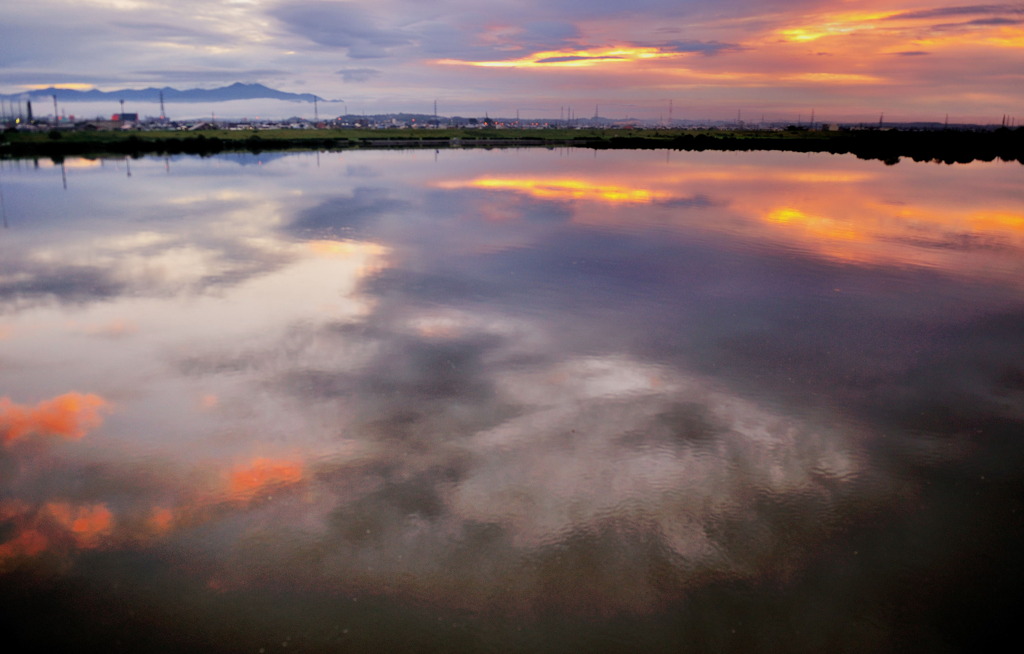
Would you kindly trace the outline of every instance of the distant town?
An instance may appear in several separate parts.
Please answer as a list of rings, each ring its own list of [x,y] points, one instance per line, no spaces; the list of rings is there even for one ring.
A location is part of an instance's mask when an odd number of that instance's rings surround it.
[[[738,108],[733,119],[680,118],[670,99],[657,118],[611,117],[602,114],[602,105],[596,105],[585,115],[572,106],[559,107],[557,116],[542,117],[521,118],[518,108],[513,115],[493,116],[487,113],[471,117],[439,115],[437,101],[430,114],[401,112],[369,114],[349,111],[344,100],[328,100],[311,93],[293,93],[270,88],[261,84],[236,82],[227,86],[212,88],[177,89],[172,87],[103,91],[49,87],[21,93],[0,95],[0,126],[19,131],[146,131],[367,129],[375,130],[414,129],[708,129],[771,131],[796,129],[814,131],[879,130],[893,129],[982,131],[1018,127],[1016,118],[1005,113],[998,122],[979,124],[951,121],[948,114],[940,121],[911,122],[887,120],[884,112],[876,120],[851,122],[832,120],[813,109],[784,118],[753,114],[749,110]],[[274,119],[218,116],[209,104],[210,117],[195,118],[194,113],[200,104],[246,100],[272,100],[287,104],[298,104],[312,110],[301,117]],[[86,116],[69,115],[63,105],[84,103],[108,107],[108,114]],[[344,105],[344,112],[334,117],[320,117],[324,105]],[[170,118],[184,103],[190,107],[194,117],[184,120]]]
[[[1024,128],[1017,127],[1013,118],[1004,115],[1000,125],[886,121],[883,114],[874,122],[843,123],[819,120],[813,111],[792,121],[744,120],[740,111],[732,121],[673,119],[670,112],[668,120],[613,119],[601,116],[598,106],[590,118],[562,109],[559,118],[522,120],[518,117],[471,117],[408,113],[359,115],[350,113],[321,119],[316,101],[312,102],[314,118],[294,116],[282,120],[219,118],[212,112],[208,119],[173,120],[166,115],[162,101],[160,116],[145,116],[125,110],[126,100],[118,100],[119,112],[87,119],[56,112],[58,101],[54,97],[54,113],[38,115],[29,99],[0,102],[0,158],[80,155],[142,156],[146,154],[211,154],[233,150],[254,152],[293,149],[520,147],[661,148],[688,150],[787,150],[805,152],[849,153],[894,164],[902,158],[950,163],[1000,159],[1024,163]]]
[[[832,122],[816,120],[812,113],[806,120],[801,116],[794,121],[736,120],[649,120],[628,118],[614,119],[594,115],[590,117],[567,117],[521,120],[517,117],[481,117],[441,116],[433,114],[397,113],[362,115],[347,114],[329,118],[305,118],[296,116],[278,120],[210,117],[201,119],[175,120],[162,116],[141,116],[137,113],[126,112],[88,118],[72,115],[34,114],[31,102],[0,105],[0,126],[7,130],[24,131],[181,131],[226,130],[251,131],[292,129],[296,130],[337,129],[407,130],[458,129],[693,129],[711,129],[777,131],[797,129],[823,131],[910,129],[915,130],[943,130],[986,131],[1015,125],[1015,119],[1004,116],[1000,124],[978,124],[939,122],[888,122],[882,114],[876,122]]]

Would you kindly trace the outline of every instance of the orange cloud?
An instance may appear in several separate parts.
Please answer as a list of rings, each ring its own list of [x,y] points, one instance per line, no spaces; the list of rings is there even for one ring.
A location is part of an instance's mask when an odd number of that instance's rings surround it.
[[[103,424],[101,412],[109,407],[109,403],[98,395],[72,392],[41,402],[33,407],[16,404],[6,397],[0,397],[0,439],[6,444],[33,434],[40,435],[53,435],[72,440],[80,439],[90,430]]]
[[[787,41],[804,42],[814,41],[825,37],[851,34],[857,32],[873,30],[880,26],[878,21],[892,17],[896,12],[889,11],[872,13],[848,13],[821,15],[811,22],[784,28],[777,31],[778,36]]]
[[[997,6],[977,6],[978,12],[963,12],[958,20],[953,13],[943,16],[941,12],[901,12],[889,10],[867,13],[826,13],[808,17],[805,21],[778,29],[774,35],[785,42],[806,43],[832,37],[843,37],[855,34],[859,36],[869,35],[889,43],[913,43],[931,46],[942,45],[957,46],[967,44],[1009,48],[1019,48],[1024,45],[1023,30],[1011,21],[1007,23],[966,20],[969,13],[986,14]],[[1007,9],[1006,14],[1016,13],[1014,9]]]
[[[593,49],[537,52],[518,59],[488,61],[476,61],[449,59],[438,60],[436,63],[448,65],[464,65],[480,67],[517,68],[542,67],[576,68],[659,59],[679,58],[683,53],[664,50],[657,47],[614,46]]]
[[[228,473],[228,491],[232,499],[240,501],[249,501],[261,494],[283,486],[289,486],[301,482],[304,478],[304,471],[301,463],[290,461],[281,461],[264,458],[258,458],[248,464],[236,468]]]
[[[111,337],[119,337],[133,334],[138,331],[138,326],[132,322],[124,319],[118,318],[105,323],[93,324],[73,327],[82,333],[90,336]]]
[[[87,91],[96,88],[95,85],[87,83],[57,83],[55,84],[31,84],[23,85],[23,88],[30,90],[39,90],[51,87],[59,89],[69,89]]]
[[[199,404],[202,409],[210,410],[216,408],[220,405],[220,397],[214,393],[208,393],[203,395],[199,400]]]

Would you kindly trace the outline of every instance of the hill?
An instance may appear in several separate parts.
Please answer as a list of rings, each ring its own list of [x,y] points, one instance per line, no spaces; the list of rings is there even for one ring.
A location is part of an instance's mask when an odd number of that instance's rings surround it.
[[[308,103],[325,100],[311,93],[298,94],[276,90],[257,83],[235,83],[228,86],[210,89],[194,89],[180,90],[172,87],[136,89],[124,89],[112,91],[102,91],[95,89],[84,91],[71,89],[52,87],[14,94],[0,95],[5,100],[33,99],[49,100],[55,95],[59,102],[109,102],[114,101],[159,102],[161,93],[165,103],[219,102],[237,100],[270,99]]]

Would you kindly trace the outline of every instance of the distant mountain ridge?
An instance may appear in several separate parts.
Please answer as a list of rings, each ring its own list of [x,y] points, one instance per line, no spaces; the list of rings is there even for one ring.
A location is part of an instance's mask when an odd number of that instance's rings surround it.
[[[0,95],[4,100],[14,100],[27,97],[31,99],[49,99],[56,95],[58,101],[73,102],[107,102],[112,101],[159,102],[161,91],[165,103],[222,102],[236,100],[271,99],[296,102],[326,101],[322,98],[310,93],[297,94],[276,90],[257,83],[235,83],[228,86],[210,89],[193,89],[181,90],[171,87],[102,91],[95,89],[84,91],[53,87],[12,94]]]

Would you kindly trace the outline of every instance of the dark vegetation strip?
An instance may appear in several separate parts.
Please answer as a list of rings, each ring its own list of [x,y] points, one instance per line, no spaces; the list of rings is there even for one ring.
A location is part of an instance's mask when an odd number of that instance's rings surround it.
[[[159,132],[56,132],[31,134],[8,132],[0,135],[0,158],[50,157],[57,161],[66,156],[129,156],[190,154],[204,156],[227,152],[259,152],[291,150],[337,150],[393,148],[528,147],[578,147],[598,149],[665,149],[695,151],[712,150],[737,151],[765,150],[851,154],[863,159],[877,159],[893,165],[904,157],[919,161],[954,163],[1000,160],[1024,162],[1024,127],[1014,129],[1002,128],[990,131],[913,131],[897,130],[821,132],[798,130],[771,132],[703,130],[437,130],[429,133],[356,130],[319,130],[298,133],[288,130],[253,133],[215,130],[203,133]]]

